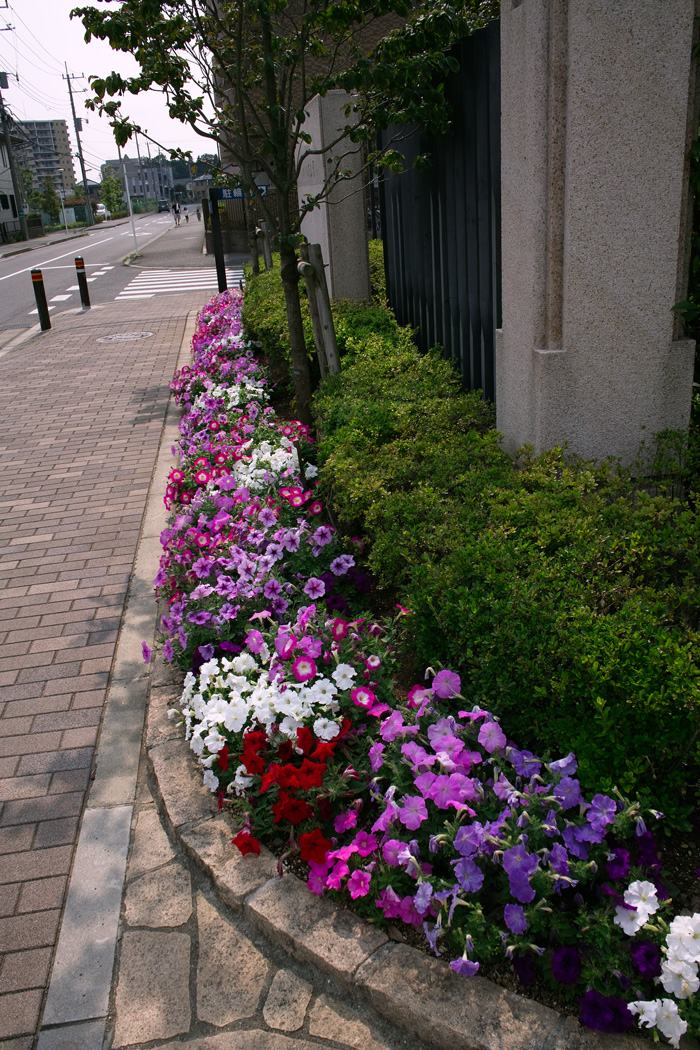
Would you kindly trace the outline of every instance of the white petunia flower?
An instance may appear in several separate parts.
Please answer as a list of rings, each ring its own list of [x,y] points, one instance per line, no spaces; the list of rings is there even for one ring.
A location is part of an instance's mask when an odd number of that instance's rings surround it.
[[[631,1013],[639,1015],[639,1025],[644,1025],[649,1028],[655,1027],[656,1023],[658,1001],[654,1000],[646,1001],[632,1001],[627,1004]]]
[[[208,769],[204,774],[203,780],[204,786],[213,792],[217,792],[219,785],[219,780],[213,772]]]
[[[661,1032],[671,1043],[676,1048],[678,1048],[681,1036],[687,1031],[687,1023],[681,1019],[676,1005],[671,999],[664,999],[657,1003],[656,1026]]]
[[[696,992],[700,986],[696,965],[678,958],[670,957],[665,960],[662,965],[662,973],[659,980],[667,992],[680,999],[687,999]]]
[[[349,689],[353,687],[357,672],[350,664],[340,663],[333,672],[331,676],[341,690]]]
[[[340,733],[340,727],[334,722],[326,718],[318,718],[313,725],[314,734],[319,738],[323,740],[329,741],[335,738]]]

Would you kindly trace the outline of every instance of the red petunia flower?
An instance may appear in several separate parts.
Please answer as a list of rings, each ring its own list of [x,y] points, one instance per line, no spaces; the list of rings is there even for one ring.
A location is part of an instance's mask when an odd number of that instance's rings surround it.
[[[319,828],[314,828],[311,832],[303,834],[299,836],[299,843],[301,850],[301,856],[304,861],[310,862],[322,863],[331,847],[331,842],[325,838]]]
[[[261,851],[260,843],[248,831],[244,829],[235,836],[232,840],[232,844],[236,845],[243,856],[249,853],[259,855]]]
[[[274,824],[283,819],[288,821],[295,826],[310,818],[313,814],[312,807],[302,800],[292,798],[281,789],[278,802],[271,807],[274,814]]]

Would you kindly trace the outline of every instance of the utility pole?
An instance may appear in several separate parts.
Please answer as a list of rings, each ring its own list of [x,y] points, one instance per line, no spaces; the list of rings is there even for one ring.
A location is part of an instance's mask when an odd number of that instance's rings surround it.
[[[80,164],[83,182],[86,205],[86,215],[88,226],[94,225],[94,220],[88,187],[87,178],[80,137],[80,121],[76,114],[72,90],[71,79],[84,79],[83,75],[79,76],[68,74],[67,63],[65,63],[66,75],[62,78],[67,80],[78,151],[78,156]]]
[[[29,240],[26,218],[23,205],[24,199],[23,187],[18,175],[11,139],[9,121],[2,96],[0,93],[0,117],[8,160],[22,238],[24,240]],[[0,87],[7,88],[7,77],[6,73],[0,73]]]

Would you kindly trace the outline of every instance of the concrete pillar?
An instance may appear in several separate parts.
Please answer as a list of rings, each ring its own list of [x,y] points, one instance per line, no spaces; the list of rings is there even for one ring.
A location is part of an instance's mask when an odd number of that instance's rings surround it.
[[[302,231],[311,243],[320,243],[324,260],[329,293],[332,298],[368,299],[370,295],[369,266],[364,182],[359,173],[362,166],[361,147],[345,139],[336,141],[348,121],[343,111],[350,98],[343,90],[331,90],[325,97],[315,96],[307,106],[304,130],[311,135],[312,144],[301,144],[301,151],[321,149],[328,152],[308,156],[303,162],[298,181],[299,203],[307,196],[319,193],[323,188],[327,170],[331,168],[334,157],[342,157],[340,168],[354,173],[355,177],[341,180],[334,188],[327,199],[305,217],[302,223]]]
[[[695,342],[678,337],[678,322],[671,307],[685,296],[689,247],[688,152],[698,124],[695,62],[692,58],[697,0],[502,0],[502,162],[503,328],[497,342],[497,423],[509,451],[530,442],[538,452],[567,442],[571,451],[596,460],[614,454],[628,464],[635,459],[641,439],[661,430],[688,427]]]

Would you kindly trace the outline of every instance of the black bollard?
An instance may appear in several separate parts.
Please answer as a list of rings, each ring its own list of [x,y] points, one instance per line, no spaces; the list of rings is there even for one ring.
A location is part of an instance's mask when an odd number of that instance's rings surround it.
[[[83,309],[90,309],[91,307],[89,292],[85,270],[85,265],[82,257],[75,257],[75,263],[78,283],[80,292],[81,302]]]
[[[44,288],[42,271],[39,269],[32,269],[31,274],[39,318],[42,332],[51,329],[51,324],[48,305]]]

